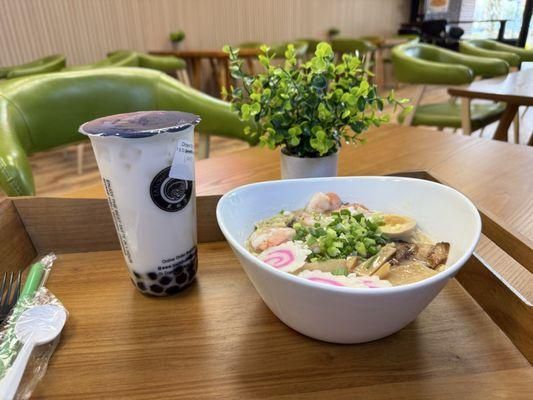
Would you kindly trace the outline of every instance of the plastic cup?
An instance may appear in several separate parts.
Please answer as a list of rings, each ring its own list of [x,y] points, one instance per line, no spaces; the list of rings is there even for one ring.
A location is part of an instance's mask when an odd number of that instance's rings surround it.
[[[133,284],[144,294],[159,296],[174,295],[187,287],[195,280],[197,265],[196,213],[194,178],[194,127],[201,119],[196,115],[179,112],[157,111],[147,111],[114,115],[87,122],[80,127],[79,132],[90,137],[118,236]]]

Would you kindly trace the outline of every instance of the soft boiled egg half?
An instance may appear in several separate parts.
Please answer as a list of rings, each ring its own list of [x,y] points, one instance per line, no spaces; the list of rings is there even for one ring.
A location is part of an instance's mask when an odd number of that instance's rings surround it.
[[[401,215],[395,214],[380,214],[384,224],[380,226],[381,231],[386,235],[393,239],[398,239],[410,236],[416,228],[416,221],[409,217]]]

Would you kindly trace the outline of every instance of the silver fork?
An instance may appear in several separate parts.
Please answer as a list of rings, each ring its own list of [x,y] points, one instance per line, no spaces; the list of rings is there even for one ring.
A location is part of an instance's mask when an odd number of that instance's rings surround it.
[[[22,271],[16,272],[4,272],[1,280],[0,289],[0,323],[2,323],[7,317],[9,313],[16,303],[20,294],[21,285]]]

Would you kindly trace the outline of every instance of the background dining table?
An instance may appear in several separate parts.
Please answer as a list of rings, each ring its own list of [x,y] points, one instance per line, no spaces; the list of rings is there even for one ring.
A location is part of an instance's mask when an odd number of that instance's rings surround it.
[[[480,99],[505,102],[506,107],[502,115],[493,139],[503,141],[507,141],[507,133],[511,123],[517,114],[520,106],[533,106],[533,62],[523,62],[520,70],[511,73],[506,76],[487,79],[477,80],[467,85],[448,88],[448,93],[452,96],[460,97],[464,99],[461,110],[462,114],[463,128],[470,131],[469,125],[470,117],[470,99]],[[533,134],[529,140],[528,145],[533,145]]]

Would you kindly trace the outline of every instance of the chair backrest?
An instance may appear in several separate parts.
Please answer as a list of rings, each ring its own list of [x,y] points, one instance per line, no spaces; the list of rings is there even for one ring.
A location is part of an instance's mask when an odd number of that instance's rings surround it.
[[[396,46],[392,49],[392,58],[396,77],[400,82],[420,84],[462,84],[471,82],[475,76],[494,76],[507,74],[510,66],[504,61],[492,58],[481,58],[458,53],[432,45],[412,42]]]
[[[64,71],[79,71],[96,69],[100,68],[121,67],[135,67],[139,66],[139,60],[136,53],[134,52],[119,51],[119,52],[110,53],[107,57],[101,60],[94,63],[88,64],[70,66],[64,69]]]
[[[296,42],[303,42],[307,43],[307,47],[306,52],[307,55],[314,55],[316,48],[319,43],[323,41],[323,40],[307,38],[300,38],[302,39],[297,39]]]
[[[515,67],[520,65],[520,56],[513,52],[505,51],[500,49],[496,46],[497,42],[486,40],[467,40],[459,42],[459,51],[462,53],[480,57],[498,58],[507,62],[510,66]]]
[[[331,44],[332,48],[335,53],[352,53],[356,51],[362,56],[368,53],[376,50],[376,46],[370,42],[365,40],[348,38],[336,38],[331,40]]]
[[[309,45],[306,40],[296,40],[289,42],[277,42],[269,44],[265,44],[270,48],[270,53],[275,57],[279,58],[284,56],[286,50],[288,45],[291,44],[295,47],[295,53],[296,57],[303,57],[306,53],[308,49]],[[257,49],[261,47],[264,43],[252,41],[242,43],[237,46],[238,48],[247,49]]]
[[[11,79],[19,77],[33,75],[42,73],[58,71],[64,68],[66,62],[64,56],[60,54],[56,54],[38,59],[25,64],[10,67],[2,68],[2,70],[6,79]]]
[[[142,68],[152,69],[164,72],[172,72],[186,68],[186,63],[183,59],[170,55],[154,55],[128,50],[117,50],[119,51],[114,51],[107,54],[108,59],[117,55],[121,55],[121,57],[128,59],[137,58],[136,65]],[[124,65],[128,67],[132,65]]]
[[[533,61],[533,50],[511,45],[493,40],[484,40],[479,42],[484,42],[483,44],[486,46],[490,46],[490,49],[498,51],[506,52],[515,54],[519,56],[521,62],[529,61],[529,62]]]
[[[179,110],[198,114],[203,119],[197,130],[211,134],[232,137],[256,143],[257,139],[244,135],[243,130],[246,125],[231,111],[229,103],[213,98],[187,86],[161,72],[138,68],[101,68],[103,69],[47,74],[2,82],[0,88],[0,183],[5,191],[11,195],[33,194],[34,190],[26,155],[84,139],[77,131],[82,123],[100,117],[113,114],[145,110]]]

